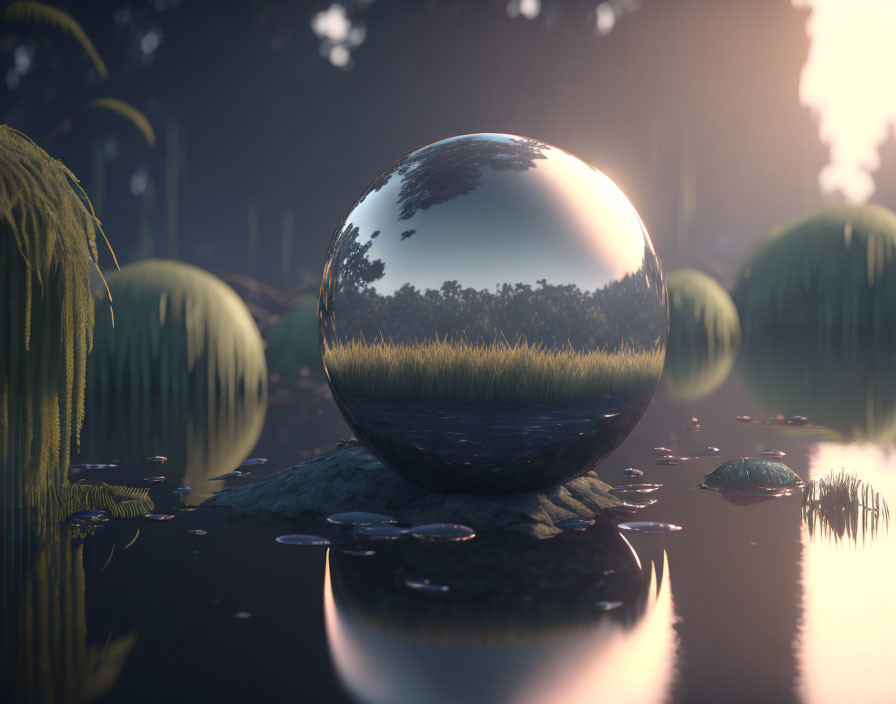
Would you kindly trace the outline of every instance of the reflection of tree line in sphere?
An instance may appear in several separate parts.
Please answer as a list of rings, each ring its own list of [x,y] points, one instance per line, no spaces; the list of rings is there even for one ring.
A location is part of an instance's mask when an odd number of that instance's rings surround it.
[[[353,395],[386,400],[403,399],[448,401],[462,403],[501,401],[528,402],[569,402],[646,393],[653,390],[663,365],[664,350],[659,345],[641,352],[625,347],[612,351],[581,351],[568,347],[558,350],[551,350],[523,341],[474,344],[464,340],[432,340],[414,344],[388,342],[381,338],[372,342],[356,340],[324,347],[324,356],[327,373],[340,391]]]
[[[368,254],[372,242],[360,244],[355,239],[325,278],[321,298],[322,318],[330,329],[323,330],[327,339],[362,336],[372,340],[381,334],[395,340],[423,340],[448,335],[469,340],[492,341],[507,331],[515,331],[511,339],[537,340],[556,348],[570,344],[577,348],[614,348],[624,345],[640,348],[654,347],[665,332],[666,318],[642,302],[658,295],[656,288],[661,286],[656,256],[646,248],[640,269],[593,291],[583,290],[575,284],[551,284],[545,279],[538,280],[535,286],[521,282],[498,284],[494,290],[465,288],[456,280],[444,281],[439,289],[420,290],[409,281],[389,295],[381,294],[373,284],[385,276],[385,264],[379,259],[371,261]],[[348,223],[339,237],[357,237],[357,229]],[[339,310],[330,318],[334,296],[340,298]]]

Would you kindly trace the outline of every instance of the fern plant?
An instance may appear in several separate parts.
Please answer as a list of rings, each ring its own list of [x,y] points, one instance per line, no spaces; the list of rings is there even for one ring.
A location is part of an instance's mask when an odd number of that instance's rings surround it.
[[[108,69],[91,41],[81,26],[69,13],[41,2],[25,1],[16,1],[7,6],[5,12],[7,19],[48,24],[73,36],[89,56],[100,77],[104,79],[108,77]]]
[[[0,282],[0,318],[6,327],[0,338],[0,458],[5,482],[39,481],[47,485],[64,475],[72,440],[77,438],[84,416],[85,372],[94,329],[94,304],[90,279],[98,273],[96,235],[101,229],[74,175],[25,136],[6,126],[0,126]]]

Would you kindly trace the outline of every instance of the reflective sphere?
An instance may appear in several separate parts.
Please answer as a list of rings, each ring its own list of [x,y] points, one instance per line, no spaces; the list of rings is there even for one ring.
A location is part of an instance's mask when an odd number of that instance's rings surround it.
[[[333,239],[326,260],[319,305],[322,358],[333,394],[346,420],[369,450],[400,476],[433,491],[499,494],[543,488],[583,473],[604,459],[629,433],[653,397],[662,370],[668,322],[666,295],[660,263],[638,214],[620,190],[605,175],[564,151],[529,138],[498,134],[474,134],[445,139],[412,152],[383,172],[354,204]]]

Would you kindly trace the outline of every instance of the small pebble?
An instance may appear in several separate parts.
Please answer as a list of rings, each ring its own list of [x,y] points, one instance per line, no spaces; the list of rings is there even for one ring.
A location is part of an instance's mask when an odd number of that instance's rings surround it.
[[[674,524],[659,522],[643,521],[631,522],[617,524],[619,529],[633,532],[652,533],[663,533],[681,531],[682,527]]]
[[[289,534],[278,536],[275,540],[279,543],[289,545],[312,546],[329,546],[330,542],[327,538],[315,535],[301,534]]]
[[[161,483],[167,480],[167,477],[159,475],[160,476],[156,476],[144,478],[144,482],[149,483]]]
[[[269,460],[266,458],[249,458],[242,462],[240,466],[241,467],[256,466],[266,464]]]
[[[413,537],[421,540],[437,542],[458,542],[470,540],[476,537],[475,531],[470,527],[458,524],[442,523],[436,523],[412,527],[409,531]]]
[[[175,516],[172,514],[158,514],[148,513],[144,514],[144,518],[155,521],[164,521],[173,519]]]
[[[191,493],[191,488],[189,487],[178,487],[174,489],[172,493],[178,494],[181,495],[186,495]]]
[[[242,611],[240,612],[236,612],[234,615],[235,618],[240,619],[247,619],[251,617],[251,612]]]
[[[381,540],[396,540],[403,537],[409,533],[408,529],[386,524],[367,524],[355,527],[355,535],[370,540],[380,541]]]
[[[394,517],[384,514],[368,512],[344,512],[333,514],[327,517],[327,522],[337,525],[350,526],[369,524],[394,524],[398,522]]]
[[[751,416],[747,415],[739,415],[741,416],[736,416],[736,420],[739,422],[745,423],[749,423],[753,422]]]
[[[651,454],[661,457],[668,456],[672,455],[672,449],[662,446],[655,447],[651,450]]]
[[[152,456],[144,459],[144,464],[163,464],[167,462],[168,458],[164,456]]]
[[[597,601],[594,605],[598,610],[605,611],[609,611],[617,608],[623,605],[624,602],[620,601]]]
[[[450,591],[449,586],[434,584],[429,579],[421,579],[417,580],[409,579],[404,581],[404,584],[414,590],[432,592],[442,592],[442,593]]]
[[[687,458],[683,458],[669,456],[668,457],[661,458],[655,461],[655,464],[665,466],[679,465]]]
[[[106,511],[102,510],[85,510],[76,513],[69,517],[69,522],[76,525],[84,525],[89,524],[93,525],[108,522],[108,516]]]
[[[208,534],[207,530],[201,529],[191,529],[186,531],[188,534],[195,535],[204,536]]]
[[[622,476],[633,476],[638,477],[643,476],[644,472],[642,470],[634,468],[627,468],[622,471]]]
[[[364,550],[346,549],[341,551],[343,554],[351,556],[358,556],[367,557],[376,555],[376,551],[372,550]]]
[[[759,456],[764,457],[784,458],[787,454],[786,452],[779,450],[768,450],[766,451],[762,451],[758,453]]]
[[[697,452],[695,456],[701,457],[705,457],[718,456],[720,453],[720,449],[717,447],[709,446],[698,452]]]

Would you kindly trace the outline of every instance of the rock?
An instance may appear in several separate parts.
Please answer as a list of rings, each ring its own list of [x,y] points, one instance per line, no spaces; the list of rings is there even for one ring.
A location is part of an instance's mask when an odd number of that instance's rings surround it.
[[[788,467],[782,463],[765,459],[747,458],[742,458],[726,462],[704,477],[703,487],[714,489],[734,491],[756,489],[769,490],[802,488],[804,484],[800,477]]]
[[[564,531],[558,524],[571,518],[591,519],[599,512],[621,506],[622,502],[609,493],[610,487],[599,479],[593,471],[550,489],[503,496],[475,496],[463,494],[432,494],[403,480],[387,468],[361,445],[355,443],[342,443],[336,448],[292,467],[281,470],[247,485],[228,488],[205,500],[204,505],[228,510],[238,515],[292,519],[352,511],[372,511],[390,514],[409,525],[432,523],[459,523],[471,526],[478,532],[507,531],[548,539]]]

